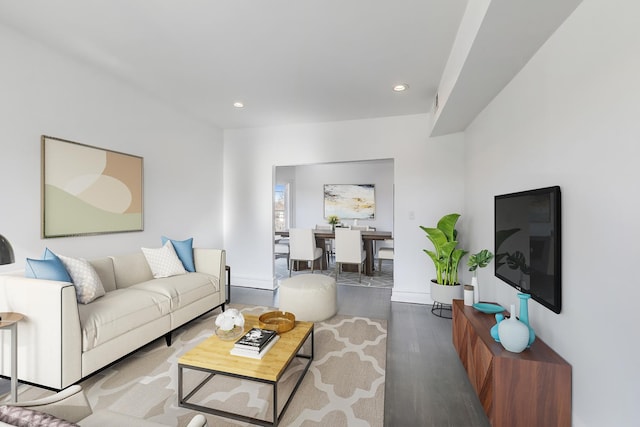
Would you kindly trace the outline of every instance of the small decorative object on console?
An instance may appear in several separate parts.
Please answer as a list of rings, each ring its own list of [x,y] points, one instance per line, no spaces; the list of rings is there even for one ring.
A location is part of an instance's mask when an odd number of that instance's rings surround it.
[[[494,256],[493,253],[486,249],[484,249],[476,253],[471,255],[468,260],[469,271],[473,271],[472,284],[474,288],[474,303],[479,303],[479,287],[477,277],[477,269],[486,267],[490,263]]]
[[[463,290],[464,296],[464,305],[467,306],[473,306],[474,302],[474,287],[471,285],[464,285],[464,292]]]
[[[490,303],[475,303],[474,305],[473,303],[473,308],[484,313],[492,314],[499,313],[504,311],[503,307],[499,305]]]
[[[529,339],[529,328],[522,322],[516,319],[515,312],[515,306],[513,303],[510,307],[511,317],[508,319],[501,321],[498,326],[498,333],[501,345],[507,350],[514,353],[520,353],[527,347]]]
[[[528,349],[532,345],[535,340],[535,333],[533,329],[529,324],[528,307],[528,301],[531,297],[531,295],[524,293],[519,293],[517,295],[520,299],[520,303],[519,320],[525,324],[529,329],[529,339],[527,347]]]
[[[495,314],[496,324],[490,329],[490,333],[492,337],[496,342],[500,342],[498,331],[498,329],[500,322],[504,320],[504,315],[500,313],[496,313],[498,314]]]

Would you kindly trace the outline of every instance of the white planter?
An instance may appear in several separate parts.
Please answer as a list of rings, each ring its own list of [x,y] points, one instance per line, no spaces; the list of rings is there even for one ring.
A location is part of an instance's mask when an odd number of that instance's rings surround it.
[[[454,298],[455,299],[463,299],[463,286],[459,284],[450,286],[441,285],[431,281],[431,298],[435,301],[444,304],[451,305]]]

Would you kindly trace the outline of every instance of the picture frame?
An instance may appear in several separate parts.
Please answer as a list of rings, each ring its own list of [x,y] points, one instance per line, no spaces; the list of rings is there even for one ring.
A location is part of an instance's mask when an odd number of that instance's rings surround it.
[[[143,231],[143,161],[142,157],[88,145],[49,136],[41,135],[41,219],[41,233],[43,238],[78,236],[125,232]]]
[[[375,219],[375,184],[324,184],[324,218],[326,219],[331,215],[335,215],[340,219]]]

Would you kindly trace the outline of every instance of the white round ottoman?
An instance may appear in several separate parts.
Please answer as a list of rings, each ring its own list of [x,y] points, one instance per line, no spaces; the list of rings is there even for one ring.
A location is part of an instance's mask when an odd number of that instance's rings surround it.
[[[315,322],[325,320],[336,314],[337,310],[337,296],[336,283],[334,278],[320,274],[301,274],[281,281],[279,289],[279,310],[293,313],[297,320]]]

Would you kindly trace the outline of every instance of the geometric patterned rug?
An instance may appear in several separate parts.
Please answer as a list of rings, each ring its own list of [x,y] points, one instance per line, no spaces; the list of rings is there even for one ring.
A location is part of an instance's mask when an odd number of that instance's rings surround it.
[[[386,321],[337,315],[327,321],[315,323],[315,356],[311,365],[279,425],[284,426],[383,426],[386,353]],[[177,405],[177,361],[180,356],[213,333],[214,319],[220,313],[219,309],[174,332],[173,344],[168,348],[163,339],[157,340],[119,362],[80,383],[85,391],[94,410],[103,408],[173,426],[185,426],[195,412]],[[192,397],[211,406],[269,420],[273,411],[271,407],[271,387],[257,383],[233,378],[218,376]],[[284,403],[303,365],[294,361],[278,386],[279,403]],[[21,384],[19,400],[37,398],[51,392]],[[210,426],[246,426],[251,424],[206,414]],[[185,373],[185,390],[190,390],[202,374],[188,369]],[[231,304],[246,314],[260,314],[272,308]]]

